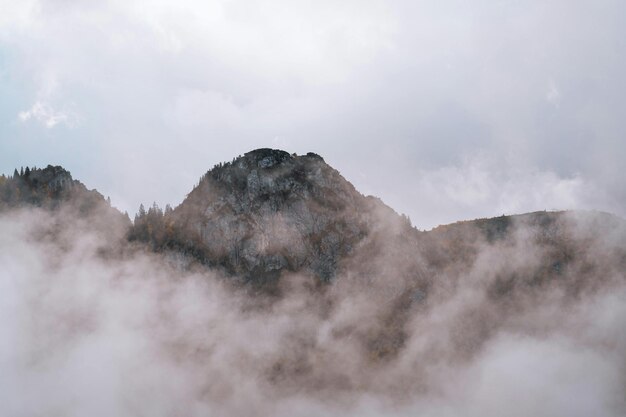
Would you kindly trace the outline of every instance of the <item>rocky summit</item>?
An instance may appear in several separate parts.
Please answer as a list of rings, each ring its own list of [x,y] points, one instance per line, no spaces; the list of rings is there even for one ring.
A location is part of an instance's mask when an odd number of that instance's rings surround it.
[[[0,176],[0,209],[5,209],[23,206],[30,206],[53,209],[71,205],[81,213],[86,214],[105,207],[110,209],[110,205],[97,190],[89,190],[80,181],[73,179],[71,173],[62,167],[49,165],[44,168],[22,168],[19,172],[15,169],[13,177]]]
[[[319,155],[312,153],[300,156],[275,149],[257,149],[226,163],[218,165],[206,173],[180,206],[164,214],[162,227],[170,232],[157,237],[158,247],[182,248],[208,264],[224,268],[229,274],[258,282],[276,279],[282,271],[298,271],[312,274],[327,282],[334,276],[341,260],[372,230],[375,214],[379,209],[398,216],[378,200],[361,194],[334,169],[327,165]]]

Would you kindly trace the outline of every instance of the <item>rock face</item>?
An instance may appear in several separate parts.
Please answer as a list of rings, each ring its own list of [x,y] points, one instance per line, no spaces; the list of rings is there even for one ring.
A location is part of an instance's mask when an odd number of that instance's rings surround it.
[[[28,170],[23,177],[23,178],[32,185],[33,188],[45,188],[53,193],[57,193],[68,192],[73,188],[74,182],[70,173],[61,167],[48,165],[45,169],[38,169]]]
[[[282,270],[310,272],[324,280],[330,280],[334,275],[340,259],[350,252],[370,231],[374,207],[381,206],[380,202],[363,196],[335,170],[328,166],[320,156],[310,153],[301,156],[291,155],[284,151],[269,149],[257,149],[209,171],[181,205],[166,220],[173,224],[178,236],[184,236],[184,244],[192,247],[211,263],[223,266],[229,272],[247,279],[264,280],[275,278]]]
[[[16,171],[12,177],[0,176],[0,211],[23,207],[35,207],[48,210],[66,210],[68,215],[82,219],[90,218],[93,222],[97,219],[102,224],[103,229],[117,229],[128,228],[130,224],[129,219],[111,206],[104,196],[95,190],[89,190],[79,181],[72,178],[71,173],[60,166],[49,165],[44,168],[27,168],[20,173]],[[106,222],[110,225],[105,227]]]
[[[27,168],[19,174],[16,169],[14,176],[7,179],[0,185],[1,202],[6,208],[25,204],[49,208],[57,207],[62,201],[66,201],[79,196],[84,204],[97,204],[98,200],[104,201],[104,197],[95,191],[90,191],[80,182],[72,178],[70,172],[59,166],[49,165],[44,169],[32,168]]]

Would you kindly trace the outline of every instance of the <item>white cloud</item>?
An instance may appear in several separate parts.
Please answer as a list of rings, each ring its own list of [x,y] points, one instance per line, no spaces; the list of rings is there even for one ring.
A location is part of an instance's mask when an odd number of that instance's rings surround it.
[[[50,129],[60,124],[62,124],[68,127],[75,127],[78,123],[78,119],[76,114],[67,110],[57,111],[48,104],[37,100],[30,109],[22,111],[18,115],[20,122],[27,122],[31,120],[37,121],[47,128]]]
[[[563,175],[548,169],[539,169],[513,156],[505,158],[498,154],[482,152],[469,155],[460,162],[437,167],[417,169],[400,165],[392,172],[376,172],[376,176],[357,181],[382,186],[386,183],[392,184],[387,191],[384,201],[399,211],[410,215],[413,224],[422,230],[461,220],[547,210],[592,209],[616,212],[620,209],[618,200],[592,180],[585,178],[580,174]],[[406,178],[400,193],[396,194],[394,181],[398,178]]]

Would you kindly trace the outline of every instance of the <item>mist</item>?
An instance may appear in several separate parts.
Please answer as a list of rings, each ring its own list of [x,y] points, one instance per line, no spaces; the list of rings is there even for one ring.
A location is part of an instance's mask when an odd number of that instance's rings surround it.
[[[320,289],[308,275],[284,273],[278,295],[254,292],[215,271],[183,262],[175,253],[155,254],[138,245],[125,243],[123,232],[94,217],[77,220],[73,212],[24,208],[0,214],[0,401],[3,415],[116,416],[257,416],[381,415],[474,416],[622,416],[626,411],[626,283],[624,276],[626,235],[623,221],[609,221],[600,213],[571,213],[558,218],[558,227],[538,228],[526,218],[517,219],[507,239],[487,242],[471,224],[437,231],[410,260],[399,249],[400,230],[381,212],[380,225],[342,265],[334,281]],[[546,243],[556,231],[577,255],[553,281],[536,278],[550,249],[570,253],[567,246]],[[444,259],[451,234],[466,247],[453,247],[457,256],[435,271],[432,266]],[[404,270],[417,266],[421,268],[417,278],[408,278]],[[379,251],[374,260],[368,255],[370,250]]]

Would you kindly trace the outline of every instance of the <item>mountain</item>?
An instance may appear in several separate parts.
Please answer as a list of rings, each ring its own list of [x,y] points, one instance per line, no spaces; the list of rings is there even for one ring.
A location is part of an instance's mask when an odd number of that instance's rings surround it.
[[[232,385],[251,379],[281,395],[324,395],[335,399],[346,393],[385,394],[395,398],[437,387],[438,381],[450,381],[442,370],[474,364],[500,340],[568,338],[585,348],[590,340],[602,347],[622,342],[599,336],[589,317],[597,317],[605,300],[620,305],[626,286],[626,221],[613,215],[596,212],[541,212],[464,221],[421,232],[377,198],[364,196],[317,154],[297,155],[274,149],[258,149],[210,169],[178,207],[142,207],[132,224],[99,194],[86,188],[61,167],[33,169],[0,178],[0,206],[6,230],[11,231],[11,212],[30,211],[21,221],[30,232],[17,235],[43,241],[44,275],[65,265],[62,276],[75,274],[77,288],[107,271],[111,276],[104,287],[128,290],[131,305],[138,296],[150,313],[135,321],[134,303],[127,318],[114,313],[115,327],[128,319],[131,326],[146,326],[151,341],[164,342],[156,349],[178,366],[181,361],[211,381],[198,386],[197,392],[210,391],[218,397],[224,393],[211,385],[236,368],[243,376]],[[76,318],[60,308],[71,330],[84,325],[90,332],[90,306],[101,301],[97,291],[87,293],[97,295],[77,307]],[[64,304],[67,286],[57,290],[58,275],[50,284]],[[272,338],[270,348],[249,334]],[[230,360],[227,372],[220,371],[226,356]],[[219,366],[206,368],[212,357]],[[104,300],[118,305],[115,296]],[[97,247],[91,253],[81,247]]]
[[[72,178],[71,173],[60,166],[49,165],[44,168],[28,168],[19,172],[15,169],[13,177],[0,176],[0,211],[21,206],[31,206],[49,209],[56,209],[62,206],[72,206],[82,214],[86,214],[110,206],[110,202],[104,200],[104,196],[95,190],[88,190],[84,184]]]
[[[155,205],[146,211],[142,207],[133,225],[95,190],[89,190],[61,167],[32,168],[9,177],[0,176],[0,211],[24,206],[67,211],[72,216],[86,218],[110,234],[125,234],[129,241],[146,245],[153,251],[180,255],[189,260],[223,272],[226,276],[274,291],[282,275],[301,274],[318,283],[327,283],[343,277],[336,285],[368,286],[389,292],[393,304],[404,306],[427,299],[444,276],[447,284],[460,280],[488,249],[505,250],[514,258],[525,259],[527,252],[521,246],[520,239],[540,253],[539,258],[525,264],[524,271],[510,271],[512,263],[505,264],[487,292],[495,295],[564,282],[573,263],[580,270],[575,275],[578,281],[567,288],[574,293],[594,283],[583,277],[594,275],[606,265],[626,266],[626,256],[623,247],[594,257],[589,256],[589,249],[626,228],[623,220],[608,214],[588,212],[544,212],[460,222],[423,232],[412,227],[407,217],[399,215],[377,198],[360,194],[351,183],[316,154],[297,155],[274,149],[257,149],[210,169],[177,208],[163,211]]]
[[[38,209],[55,212],[75,222],[80,222],[88,223],[91,228],[96,229],[113,242],[118,243],[120,236],[131,226],[130,219],[111,206],[110,201],[96,190],[90,190],[81,182],[72,178],[71,173],[60,166],[49,165],[44,168],[27,168],[19,171],[15,170],[13,176],[0,176],[0,213],[23,208]]]
[[[615,216],[594,212],[540,212],[460,222],[423,232],[411,227],[407,218],[396,213],[378,199],[361,195],[347,180],[315,154],[293,155],[279,150],[258,149],[208,171],[180,205],[163,213],[155,206],[137,218],[129,236],[146,243],[156,252],[187,255],[214,270],[221,270],[233,282],[244,282],[276,300],[297,300],[304,290],[307,316],[349,315],[334,325],[330,338],[338,343],[354,343],[365,361],[349,372],[337,366],[305,332],[289,343],[291,354],[276,357],[263,378],[285,391],[304,389],[342,392],[356,389],[346,375],[365,373],[364,380],[380,378],[376,366],[417,358],[429,364],[471,361],[498,335],[510,332],[528,334],[553,331],[559,324],[536,320],[535,315],[545,316],[551,308],[560,315],[579,308],[583,302],[626,285],[626,221]],[[413,365],[412,377],[402,374],[401,380],[428,381],[426,365]],[[371,389],[376,382],[360,382]],[[387,381],[391,387],[400,383]]]
[[[171,232],[156,235],[157,247],[184,248],[209,265],[223,267],[229,274],[258,282],[275,280],[282,271],[297,271],[311,273],[326,282],[333,278],[342,259],[354,251],[367,235],[376,229],[382,212],[393,217],[396,222],[402,221],[392,210],[377,199],[363,196],[335,170],[326,164],[320,156],[310,153],[299,157],[280,150],[258,149],[225,164],[221,164],[206,173],[180,206],[166,213],[161,226]],[[133,236],[151,241],[155,238],[146,235],[146,226],[140,217]]]

